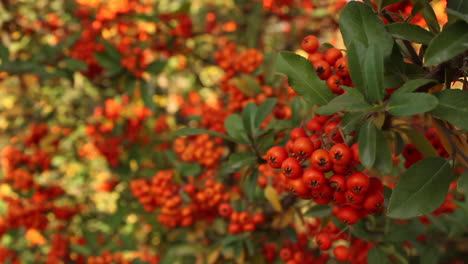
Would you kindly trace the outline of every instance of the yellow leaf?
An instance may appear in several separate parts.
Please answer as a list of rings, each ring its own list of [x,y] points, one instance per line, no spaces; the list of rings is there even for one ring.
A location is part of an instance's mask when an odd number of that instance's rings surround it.
[[[278,194],[274,188],[270,185],[268,185],[265,189],[264,193],[265,197],[270,203],[274,209],[278,212],[282,212],[282,207]]]
[[[220,246],[219,248],[216,249],[209,254],[207,258],[207,262],[208,264],[212,264],[216,263],[217,259],[218,260],[221,250]]]
[[[26,239],[33,245],[37,245],[41,246],[45,244],[46,244],[47,240],[45,238],[38,230],[34,229],[28,229],[25,235]]]

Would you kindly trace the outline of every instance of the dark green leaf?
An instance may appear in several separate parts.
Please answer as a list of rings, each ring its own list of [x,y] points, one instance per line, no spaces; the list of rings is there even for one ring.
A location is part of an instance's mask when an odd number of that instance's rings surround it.
[[[119,61],[119,63],[121,59],[121,55],[117,48],[109,42],[107,41],[103,41],[103,44],[105,48],[105,53],[109,56],[115,61]]]
[[[252,102],[247,104],[244,108],[242,112],[242,119],[243,125],[247,134],[251,136],[254,135],[256,129],[255,128],[255,119],[257,112],[257,106],[253,103]]]
[[[416,80],[412,80],[408,81],[405,83],[392,94],[392,95],[406,93],[413,92],[417,90],[420,87],[429,83],[435,83],[438,81],[431,79],[414,79]]]
[[[297,241],[297,235],[296,231],[293,227],[289,226],[287,226],[287,227],[283,229],[284,234],[285,233],[287,238],[294,243],[298,242]]]
[[[374,247],[370,249],[368,253],[367,260],[369,264],[390,264],[392,263],[389,259],[387,255],[383,250],[378,247],[374,246]]]
[[[390,242],[402,242],[406,241],[415,240],[417,236],[423,233],[424,229],[419,220],[413,220],[408,223],[404,224],[399,224],[395,222],[391,222],[389,229],[389,232],[384,236],[384,240]]]
[[[308,102],[313,105],[325,105],[335,96],[325,84],[325,82],[319,79],[313,66],[306,58],[291,52],[284,51],[279,53],[277,61],[277,70],[288,77],[288,81],[292,88]]]
[[[337,112],[343,111],[345,110],[349,112],[358,111],[363,111],[372,107],[365,100],[363,96],[357,89],[353,88],[346,89],[346,93],[343,94],[334,98],[327,104],[323,106],[316,109],[315,113],[322,115],[327,115],[325,116],[331,115]]]
[[[148,65],[147,69],[146,67],[146,72],[153,74],[158,74],[163,71],[166,65],[167,65],[167,61],[165,60],[157,60]]]
[[[388,103],[387,109],[389,113],[395,116],[409,116],[430,111],[436,107],[438,103],[438,99],[434,95],[423,93],[405,93],[401,94],[396,94],[391,96]]]
[[[309,217],[315,217],[322,218],[328,216],[330,216],[332,210],[330,206],[326,205],[314,205],[314,206],[307,210],[304,214],[304,216]]]
[[[243,182],[244,189],[243,187],[244,192],[249,200],[253,200],[255,195],[256,190],[258,185],[257,183],[258,175],[258,171],[256,168],[253,172],[244,179],[244,184]]]
[[[362,219],[353,225],[352,234],[358,238],[363,239],[367,241],[369,241],[373,240],[373,236],[372,233],[367,230],[365,219]]]
[[[235,172],[248,165],[254,164],[256,162],[257,158],[256,156],[249,152],[237,152],[230,155],[229,160],[226,165],[221,168],[220,173],[221,174],[226,174]]]
[[[364,119],[366,117],[367,113],[363,112],[345,112],[345,113],[341,121],[340,125],[345,135],[346,135],[356,130],[361,123]]]
[[[383,132],[382,131],[377,129],[376,132],[376,153],[375,166],[380,172],[384,174],[388,174],[392,171],[393,165],[393,161],[389,143],[388,142]]]
[[[405,1],[406,0],[379,0],[382,4],[381,3],[381,7],[383,7],[397,3]]]
[[[372,168],[374,164],[376,158],[377,144],[377,129],[372,120],[367,120],[365,124],[361,128],[359,132],[358,143],[359,147],[360,159],[363,165],[367,168]]]
[[[300,126],[300,124],[302,120],[301,110],[302,106],[302,102],[300,98],[298,97],[294,97],[292,103],[291,101],[292,118],[292,122],[293,126]]]
[[[418,162],[409,168],[401,177],[394,190],[390,199],[387,216],[399,219],[406,219],[425,214],[429,214],[439,207],[445,199],[447,194],[449,185],[453,178],[453,173],[449,162],[443,158],[435,157],[431,157]]]
[[[191,163],[185,162],[181,162],[176,165],[177,172],[178,170],[180,174],[184,176],[195,176],[199,174],[202,170],[202,169],[199,163]]]
[[[405,23],[393,23],[386,26],[387,30],[391,33],[393,37],[427,45],[432,39],[434,37],[432,33],[426,30],[419,26],[413,24]]]
[[[444,119],[456,126],[468,131],[468,92],[463,90],[453,89],[451,90],[446,90],[433,94],[439,99],[439,103],[435,109],[430,113],[436,117]]]
[[[364,78],[364,74],[363,70],[366,56],[365,51],[365,46],[357,41],[350,41],[352,42],[346,46],[348,47],[347,54],[350,75],[352,80],[356,87],[361,93],[366,94]]]
[[[87,247],[73,243],[70,243],[70,245],[73,251],[77,253],[85,255],[85,256],[89,256],[91,252]]]
[[[359,43],[365,47],[369,47],[372,45],[377,45],[383,55],[386,56],[390,54],[393,44],[393,40],[390,34],[385,29],[384,23],[375,15],[371,7],[367,6],[366,4],[355,1],[350,1],[344,8],[340,16],[339,22],[344,41],[347,47],[354,41]]]
[[[241,92],[250,97],[256,96],[258,94],[262,92],[262,90],[260,84],[256,81],[254,77],[251,76],[246,74],[243,74],[238,77],[231,80]]]
[[[460,176],[458,182],[457,187],[458,185],[458,190],[462,192],[468,193],[468,170],[465,170]]]
[[[244,128],[242,119],[240,115],[236,114],[230,114],[225,120],[224,124],[225,128],[229,135],[237,141],[237,142],[247,144],[249,143],[249,139],[247,138],[247,134],[245,128]]]
[[[7,47],[0,41],[0,59],[2,63],[3,64],[7,62],[8,60],[9,62],[9,51]]]
[[[214,136],[223,138],[229,141],[236,141],[236,140],[228,135],[214,131],[204,129],[194,128],[183,128],[174,132],[174,136],[194,135],[204,134],[208,134]]]
[[[457,19],[460,19],[468,23],[468,1],[464,0],[451,0],[447,2],[447,7],[446,11],[448,15],[449,21],[449,23],[453,23],[452,22]]]
[[[410,141],[410,142],[414,144],[418,150],[422,153],[424,157],[428,158],[429,157],[437,157],[438,155],[437,151],[435,149],[432,145],[430,141],[421,133],[415,130],[411,129],[402,129],[402,131],[406,134]]]
[[[429,243],[425,244],[424,245],[417,242],[416,243],[412,242],[412,244],[414,243],[417,250],[420,256],[420,264],[436,264],[440,263],[440,251],[436,244]]]
[[[372,43],[366,52],[366,58],[364,66],[364,74],[366,82],[366,91],[365,95],[370,102],[379,101],[383,100],[384,90],[384,58],[380,48],[381,44],[376,45]]]
[[[462,53],[468,49],[468,24],[460,20],[459,22],[449,25],[439,34],[431,41],[429,45],[425,54],[425,64],[430,66],[439,64],[448,60]]]
[[[86,63],[80,60],[72,58],[68,58],[62,61],[65,63],[66,68],[72,71],[86,71],[87,69],[88,68]]]
[[[96,59],[100,66],[113,72],[119,70],[117,69],[121,69],[121,65],[119,60],[116,60],[104,52],[96,52],[94,55],[95,59]]]

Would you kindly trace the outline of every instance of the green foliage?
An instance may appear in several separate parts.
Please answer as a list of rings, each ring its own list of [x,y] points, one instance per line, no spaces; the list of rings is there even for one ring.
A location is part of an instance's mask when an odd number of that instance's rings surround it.
[[[400,219],[406,219],[425,214],[430,213],[439,207],[444,200],[446,196],[450,182],[453,180],[453,173],[450,167],[450,163],[444,159],[436,157],[427,158],[413,165],[402,175],[391,196],[387,216]]]
[[[444,119],[448,121],[454,125],[459,127],[465,130],[468,130],[468,122],[467,118],[468,112],[468,106],[466,102],[468,102],[468,92],[461,90],[446,90],[433,94],[438,98],[439,102],[436,108],[431,111],[431,114],[436,117]]]
[[[431,41],[426,52],[425,57],[425,65],[433,66],[444,62],[462,53],[468,49],[468,33],[466,29],[468,25],[466,22],[461,21],[456,23],[449,25],[439,34]]]
[[[334,96],[322,80],[319,79],[313,66],[308,60],[298,55],[291,52],[280,52],[277,61],[277,71],[282,74],[286,75],[288,77],[288,81],[292,88],[305,99],[305,101],[312,105],[326,105]]]

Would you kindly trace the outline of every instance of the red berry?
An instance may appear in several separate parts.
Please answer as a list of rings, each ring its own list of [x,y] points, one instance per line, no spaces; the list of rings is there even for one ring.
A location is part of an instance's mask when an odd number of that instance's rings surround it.
[[[330,157],[333,163],[335,164],[346,165],[352,162],[352,153],[350,149],[347,145],[340,143],[341,144],[336,144],[332,146],[329,152],[330,153]]]
[[[345,262],[348,261],[349,257],[349,249],[346,247],[342,245],[335,247],[333,251],[334,254],[336,259],[341,262]]]
[[[291,130],[290,137],[291,140],[295,140],[301,137],[307,137],[307,135],[306,131],[302,128],[298,127],[299,128],[295,128]]]
[[[383,206],[384,201],[384,197],[382,193],[374,191],[374,192],[368,195],[365,199],[363,205],[365,209],[372,212],[373,213],[377,213],[381,211]]]
[[[274,146],[276,147],[273,147],[267,152],[266,157],[267,160],[269,165],[273,168],[280,168],[282,164],[288,157],[288,155],[286,151],[283,147],[279,146]]]
[[[314,145],[314,149],[316,149],[320,148],[321,144],[321,137],[318,135],[313,135],[310,137],[309,138]]]
[[[343,81],[341,77],[340,76],[335,74],[336,75],[332,75],[327,79],[326,83],[327,85],[334,94],[338,94],[339,95],[343,93],[344,91],[341,86],[342,84],[343,86]]]
[[[313,53],[308,56],[308,60],[312,63],[317,62],[315,61],[325,60],[322,54],[320,53]]]
[[[346,199],[345,194],[346,193],[342,192],[335,191],[333,194],[332,200],[335,204],[340,205],[342,205],[346,203]]]
[[[328,62],[323,60],[321,60],[313,63],[315,69],[320,79],[324,80],[328,78],[331,74],[331,68]]]
[[[299,178],[302,176],[303,171],[302,167],[300,163],[297,159],[291,157],[289,158],[288,158],[282,163],[281,170],[284,176],[290,179],[294,179]]]
[[[360,160],[359,151],[358,143],[354,143],[351,147],[352,154],[354,162],[358,164],[361,164]]]
[[[362,173],[358,172],[351,174],[348,178],[346,183],[347,185],[348,190],[354,193],[362,195],[366,193],[369,187],[370,183],[369,177],[366,175]]]
[[[326,250],[330,249],[332,244],[332,240],[329,234],[327,233],[322,233],[324,232],[320,233],[316,236],[316,242],[318,246],[321,250]]]
[[[320,133],[322,129],[323,125],[315,118],[313,118],[309,120],[307,124],[307,129],[311,132]]]
[[[232,208],[231,204],[227,203],[221,203],[218,208],[218,212],[221,216],[226,217],[227,217],[231,216],[232,212]]]
[[[335,70],[338,75],[343,77],[349,75],[348,62],[346,57],[341,57],[335,62],[334,67]]]
[[[285,261],[287,261],[291,259],[293,257],[292,252],[289,248],[283,248],[280,252],[280,258]]]
[[[340,208],[337,214],[337,218],[342,222],[345,224],[353,225],[354,224],[359,220],[359,215],[357,211],[351,207],[347,206]]]
[[[229,233],[233,235],[239,233],[241,230],[241,226],[239,224],[231,223],[229,226]]]
[[[331,48],[327,50],[326,51],[324,55],[325,60],[331,65],[334,65],[337,60],[343,56],[340,50],[336,48]]]
[[[304,171],[303,176],[303,180],[306,184],[308,186],[313,189],[318,189],[326,185],[327,181],[327,180],[324,173],[314,168],[308,168]]]
[[[293,149],[293,154],[294,152],[296,158],[300,160],[302,160],[308,158],[312,155],[312,153],[314,150],[314,145],[310,140],[309,138],[305,137],[299,137],[301,138],[297,138],[294,142]]]
[[[316,149],[312,154],[310,161],[311,165],[315,168],[323,172],[329,172],[332,166],[333,165],[329,155],[329,152],[323,149]]]
[[[255,224],[255,225],[259,225],[264,223],[265,221],[265,217],[263,213],[255,213],[252,218],[252,219]]]
[[[302,198],[306,198],[309,194],[309,190],[310,191],[306,183],[304,183],[302,179],[293,179],[288,181],[288,184],[292,192],[296,195]]]
[[[246,232],[250,232],[255,231],[256,226],[255,225],[253,222],[248,222],[244,224],[243,227],[243,231]]]
[[[316,52],[319,47],[319,41],[317,37],[312,35],[309,35],[304,38],[301,43],[301,46],[303,50],[310,54]]]
[[[347,191],[346,191],[345,195],[347,203],[351,205],[360,205],[363,201],[365,197],[363,195],[357,194],[349,190]]]
[[[329,179],[330,186],[336,191],[338,192],[342,192],[346,191],[346,179],[343,175],[337,174],[333,174]]]

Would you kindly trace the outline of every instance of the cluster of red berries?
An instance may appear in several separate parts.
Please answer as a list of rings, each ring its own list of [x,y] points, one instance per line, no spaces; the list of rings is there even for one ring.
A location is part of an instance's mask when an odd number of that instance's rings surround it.
[[[137,78],[141,78],[142,77],[144,72],[148,66],[149,65],[150,51],[148,50],[143,50],[142,48],[138,47],[133,47],[130,52],[124,54],[127,56],[124,56],[121,60],[121,65],[125,68],[130,72],[134,74]]]
[[[233,42],[229,42],[225,40],[221,39],[219,44],[220,44],[221,49],[215,53],[215,61],[226,73],[225,79],[229,79],[233,77],[237,73],[244,73],[249,74],[255,71],[263,62],[263,54],[256,49],[249,49],[239,52],[237,50],[237,45]]]
[[[353,224],[368,214],[376,214],[382,210],[384,199],[383,193],[384,189],[382,181],[378,178],[369,176],[355,169],[356,165],[360,164],[357,142],[351,147],[343,143],[332,143],[334,136],[327,144],[332,146],[328,149],[321,145],[323,140],[319,134],[308,135],[304,128],[294,128],[290,134],[290,139],[286,144],[286,148],[279,146],[272,147],[266,154],[266,158],[270,166],[281,170],[281,175],[289,188],[298,196],[304,199],[312,199],[319,204],[327,204],[331,202],[336,206],[334,211],[339,219],[346,224]],[[309,128],[309,132],[315,133],[317,130]],[[311,167],[305,168],[307,159]],[[328,133],[334,133],[332,128]],[[314,120],[322,117],[314,117]]]
[[[93,115],[90,119],[89,123],[86,128],[86,132],[91,139],[92,143],[113,167],[120,165],[120,155],[124,147],[132,143],[146,143],[149,141],[148,134],[145,133],[145,122],[152,113],[150,109],[136,104],[130,104],[128,96],[122,96],[122,103],[114,99],[110,99],[106,100],[104,107],[99,107],[95,108]],[[124,127],[123,131],[116,127]]]
[[[408,142],[404,148],[402,154],[405,159],[405,163],[404,164],[405,168],[409,168],[415,163],[423,159],[423,154],[418,150],[414,144]],[[430,128],[425,132],[425,136],[436,150],[439,156],[447,159],[450,155],[443,146],[437,131],[435,128]]]
[[[309,54],[308,59],[313,65],[320,79],[326,80],[327,85],[334,94],[342,94],[344,91],[341,86],[343,85],[352,86],[352,82],[349,74],[347,58],[343,56],[342,52],[336,48],[329,48],[322,53],[318,51],[319,49],[319,41],[317,37],[312,35],[309,35],[304,38],[301,43],[301,48]]]
[[[224,153],[224,148],[221,144],[223,139],[219,138],[211,139],[208,134],[203,134],[201,135],[192,136],[186,137],[181,137],[176,139],[173,144],[173,149],[174,151],[182,161],[189,162],[196,162],[206,168],[214,168],[219,165],[219,161],[222,157]]]
[[[159,207],[160,211],[156,219],[166,227],[173,228],[180,226],[184,227],[191,226],[198,219],[211,220],[215,218],[218,205],[224,201],[228,201],[230,197],[222,183],[216,183],[211,179],[204,180],[204,185],[199,188],[195,185],[191,183],[182,186],[173,182],[174,174],[173,170],[161,170],[156,173],[150,181],[146,179],[138,179],[131,181],[130,189],[133,194],[143,206],[146,212],[152,212]],[[181,195],[182,192],[189,196],[189,201],[185,201]]]
[[[292,243],[291,241],[287,240],[283,243],[282,247],[279,251],[279,258],[284,261],[285,264],[322,264],[327,263],[330,257],[328,253],[322,253],[318,256],[312,251],[308,249],[309,239],[306,233],[297,233],[297,243]],[[271,253],[269,253],[271,256],[273,247],[271,245],[267,245]]]
[[[261,213],[256,213],[252,214],[247,211],[238,212],[234,211],[230,203],[223,203],[219,205],[218,211],[219,215],[230,220],[230,223],[228,229],[229,233],[234,235],[243,232],[251,232],[255,231],[257,227],[265,222],[265,216]]]

